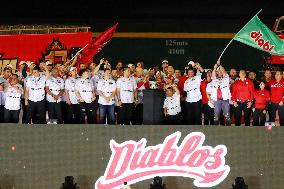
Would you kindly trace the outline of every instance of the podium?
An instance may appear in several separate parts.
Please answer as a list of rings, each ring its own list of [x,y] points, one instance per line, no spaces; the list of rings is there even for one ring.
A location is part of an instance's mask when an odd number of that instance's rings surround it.
[[[161,90],[155,89],[146,89],[148,90],[143,90],[143,123],[144,125],[159,124],[163,124],[163,105],[165,96],[165,92]]]

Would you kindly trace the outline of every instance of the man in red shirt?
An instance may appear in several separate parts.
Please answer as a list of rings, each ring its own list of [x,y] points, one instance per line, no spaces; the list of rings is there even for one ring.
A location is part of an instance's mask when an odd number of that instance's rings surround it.
[[[242,111],[244,112],[245,122],[246,127],[247,126],[251,126],[250,125],[251,107],[252,105],[254,90],[253,82],[249,79],[246,78],[246,74],[245,70],[240,70],[239,77],[241,78],[238,80],[236,80],[232,86],[232,90],[231,95],[232,95],[232,99],[235,109],[235,123],[236,127],[241,125]]]
[[[284,108],[283,104],[284,100],[284,83],[282,79],[283,74],[282,71],[276,71],[275,77],[276,81],[272,81],[271,84],[271,113],[269,118],[270,120],[270,122],[275,122],[276,114],[277,109],[278,111],[279,118],[280,120],[280,124],[281,126],[284,125]]]
[[[251,123],[255,126],[264,126],[266,120],[266,116],[267,106],[270,100],[270,96],[269,92],[265,89],[265,85],[262,81],[259,85],[260,89],[256,91],[255,91],[254,95],[253,110],[252,108],[253,114],[253,123]]]
[[[270,93],[270,89],[272,82],[275,80],[272,78],[272,74],[270,69],[266,69],[264,73],[264,76],[263,81],[265,85],[265,87]]]

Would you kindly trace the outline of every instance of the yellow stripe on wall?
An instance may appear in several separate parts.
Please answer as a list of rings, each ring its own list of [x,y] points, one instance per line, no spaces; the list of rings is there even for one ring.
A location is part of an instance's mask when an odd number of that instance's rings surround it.
[[[174,33],[148,32],[118,32],[114,34],[114,37],[121,38],[179,38],[206,39],[231,39],[234,37],[235,33]],[[96,32],[95,32],[91,35],[94,37],[96,37],[102,33]]]

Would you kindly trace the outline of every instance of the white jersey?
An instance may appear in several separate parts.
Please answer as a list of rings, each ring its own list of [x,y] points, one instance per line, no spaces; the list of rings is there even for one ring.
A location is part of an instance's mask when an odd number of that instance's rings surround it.
[[[63,79],[59,77],[55,78],[53,77],[49,77],[51,78],[47,79],[46,83],[46,87],[48,87],[51,92],[55,95],[58,95],[62,89],[63,91],[64,89],[64,83]],[[46,100],[49,102],[61,102],[61,97],[57,100],[54,99],[51,95],[47,94],[46,96]]]
[[[0,91],[0,105],[5,105],[5,96],[4,91]],[[8,82],[5,78],[1,77],[0,78],[0,83],[3,87],[4,88],[8,86]]]
[[[104,96],[108,97],[111,96],[112,93],[116,91],[116,84],[114,80],[111,79],[107,80],[101,79],[98,81],[97,90],[102,92],[104,95]],[[98,103],[102,105],[113,105],[115,103],[114,98],[114,97],[108,102],[101,96],[99,96]]]
[[[146,89],[145,84],[145,82],[143,85],[139,86],[138,90],[137,88],[138,96],[138,104],[144,103],[143,102],[143,91]]]
[[[213,87],[212,82],[211,82],[207,84],[206,89],[206,94],[207,92],[210,96],[212,93]]]
[[[4,103],[4,101],[2,99],[4,95],[4,91],[0,91],[0,105],[3,105]]]
[[[210,96],[211,97],[212,92],[214,88],[212,84],[212,82],[210,82],[209,84],[208,82],[206,89],[206,94],[207,92]],[[214,105],[209,101],[208,100],[208,105],[212,108],[214,108]]]
[[[31,101],[36,102],[44,100],[45,96],[45,84],[46,80],[45,76],[36,77],[32,76],[30,77],[28,77],[26,83],[26,90],[28,90],[29,94],[28,99]]]
[[[64,89],[62,96],[61,95],[61,100],[62,102],[66,102],[66,94]],[[67,76],[65,75],[61,76],[63,77],[59,77],[63,79],[64,86],[65,88],[65,81],[67,80]]]
[[[133,103],[134,101],[134,91],[136,90],[137,86],[135,79],[131,78],[122,77],[117,80],[117,89],[121,90],[120,91],[120,98],[122,103]]]
[[[144,103],[143,102],[143,92],[146,88],[145,86],[145,82],[141,80],[144,78],[140,77],[141,78],[137,77],[134,77],[135,80],[137,84],[137,90],[138,100],[138,104]]]
[[[217,91],[219,87],[220,87],[222,94],[223,100],[229,100],[231,99],[230,86],[229,84],[230,82],[229,76],[225,76],[225,77],[213,79],[211,83],[212,83],[212,87],[211,96],[212,100],[217,101]]]
[[[23,76],[22,72],[16,71],[15,75],[16,73],[18,77],[19,82],[20,81],[24,79]]]
[[[75,86],[77,79],[73,78],[69,77],[71,78],[68,78],[65,82],[65,90],[68,90],[69,94],[69,97],[71,104],[78,104],[78,102],[77,98],[75,94]]]
[[[93,84],[94,88],[95,92],[96,90],[96,95],[98,95],[97,89],[98,83],[99,80],[102,79],[101,75],[97,74],[96,74],[92,76],[91,80]]]
[[[166,108],[167,109],[167,113],[170,115],[176,115],[181,112],[180,98],[180,94],[176,94],[176,93],[171,97],[166,97],[164,101],[163,108]]]
[[[200,75],[199,74],[194,77],[190,78],[189,78],[185,81],[184,86],[184,90],[187,94],[186,98],[186,102],[190,102],[190,103],[194,102],[198,102],[202,97],[200,89],[200,85],[202,80]]]
[[[89,103],[93,102],[92,101],[93,94],[94,90],[94,87],[92,81],[89,79],[83,79],[81,78],[77,80],[75,84],[75,91],[78,91],[81,97],[84,101],[84,102]]]
[[[14,85],[16,86],[8,86],[6,91],[5,94],[6,99],[5,104],[5,109],[12,110],[20,110],[21,106],[21,97],[23,93],[23,89],[22,85],[18,84]],[[17,89],[19,90],[21,91],[17,91]]]

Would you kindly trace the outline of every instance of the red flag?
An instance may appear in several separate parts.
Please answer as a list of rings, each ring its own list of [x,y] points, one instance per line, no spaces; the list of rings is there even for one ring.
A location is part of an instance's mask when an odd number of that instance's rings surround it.
[[[85,63],[86,64],[93,62],[93,57],[102,50],[103,47],[112,39],[113,35],[115,32],[118,25],[118,23],[117,23],[111,27],[104,32],[100,35],[94,39],[93,39],[91,43],[89,43],[87,47],[83,50],[81,54],[81,58],[78,59],[77,64],[81,63]]]

